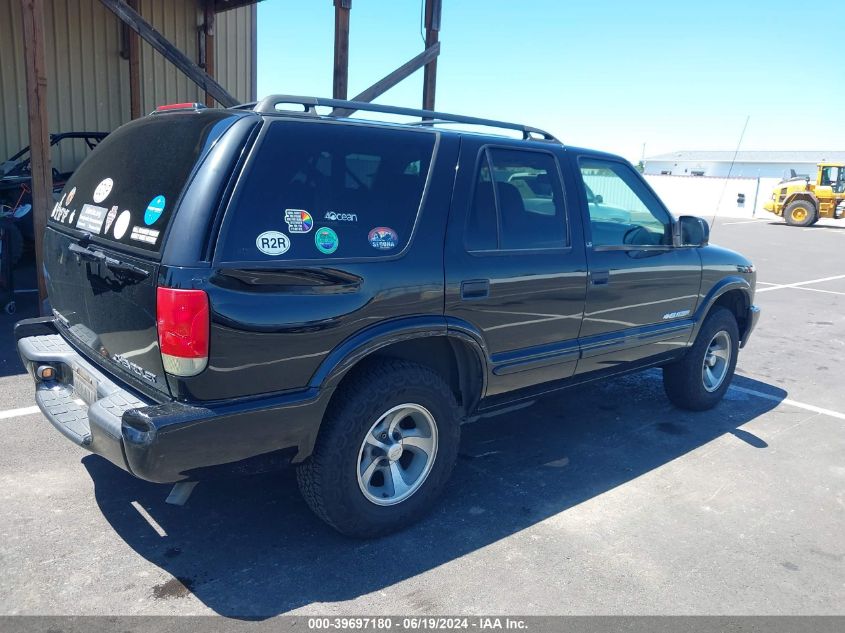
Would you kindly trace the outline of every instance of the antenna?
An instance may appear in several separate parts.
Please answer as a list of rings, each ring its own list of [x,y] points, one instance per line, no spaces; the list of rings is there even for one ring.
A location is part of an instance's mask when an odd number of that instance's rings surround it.
[[[747,116],[734,153],[725,182],[714,212],[713,218],[710,224],[711,226],[711,235],[718,212],[720,206],[735,164],[737,157],[739,151],[750,119],[750,115]]]

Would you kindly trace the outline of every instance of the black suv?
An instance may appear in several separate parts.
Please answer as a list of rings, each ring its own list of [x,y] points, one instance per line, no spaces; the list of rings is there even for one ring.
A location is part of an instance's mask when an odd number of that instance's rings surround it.
[[[617,156],[565,146],[548,133],[521,125],[418,110],[325,99],[276,96],[229,110],[210,110],[192,103],[167,106],[110,134],[74,174],[49,216],[43,251],[52,316],[18,322],[15,331],[20,356],[36,381],[36,402],[50,422],[68,438],[138,477],[155,482],[191,482],[223,472],[244,473],[295,463],[301,492],[316,514],[343,533],[360,536],[380,535],[413,521],[431,506],[451,475],[462,425],[567,386],[652,366],[662,366],[667,395],[679,407],[700,410],[715,406],[729,386],[737,359],[757,320],[754,266],[737,253],[708,245],[708,225],[694,216],[675,219],[630,164]],[[421,118],[413,123],[390,123],[348,118],[355,109]],[[448,129],[445,122],[517,130],[521,138]]]

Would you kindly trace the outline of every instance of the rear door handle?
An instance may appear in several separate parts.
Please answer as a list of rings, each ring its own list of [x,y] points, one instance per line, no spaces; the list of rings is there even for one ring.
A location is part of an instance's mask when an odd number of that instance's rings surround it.
[[[467,300],[487,298],[489,296],[490,282],[488,279],[482,279],[480,280],[466,280],[461,282],[461,298]]]
[[[607,285],[610,280],[610,270],[591,270],[589,275],[590,277],[591,284],[595,286],[603,285]]]

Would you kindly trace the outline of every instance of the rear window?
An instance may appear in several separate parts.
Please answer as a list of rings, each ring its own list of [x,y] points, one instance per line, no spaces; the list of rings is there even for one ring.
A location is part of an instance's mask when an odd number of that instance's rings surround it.
[[[219,255],[224,261],[260,261],[388,256],[399,253],[410,239],[419,209],[434,149],[435,135],[428,132],[375,128],[371,126],[278,121],[271,124],[232,202],[221,237]]]
[[[231,114],[222,112],[172,113],[147,117],[120,128],[102,141],[69,180],[48,218],[48,224],[56,228],[71,229],[90,233],[94,238],[151,251],[158,251],[180,195],[196,163],[235,119]]]

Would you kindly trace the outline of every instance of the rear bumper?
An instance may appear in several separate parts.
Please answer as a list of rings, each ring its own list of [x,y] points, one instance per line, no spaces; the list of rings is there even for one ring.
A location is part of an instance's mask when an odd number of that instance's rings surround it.
[[[761,312],[760,308],[755,305],[751,305],[747,310],[746,323],[740,342],[740,347],[744,347],[747,343],[751,334],[755,328],[759,319]]]
[[[164,483],[267,470],[300,461],[310,454],[329,398],[317,390],[202,406],[178,402],[156,403],[137,393],[86,359],[59,334],[51,319],[31,319],[17,323],[15,330],[19,355],[36,384],[35,401],[49,422],[70,440],[142,479]],[[97,382],[96,400],[85,404],[74,387],[74,375],[81,370]],[[43,381],[36,374],[37,367],[46,364],[53,366],[58,374],[54,380]]]

